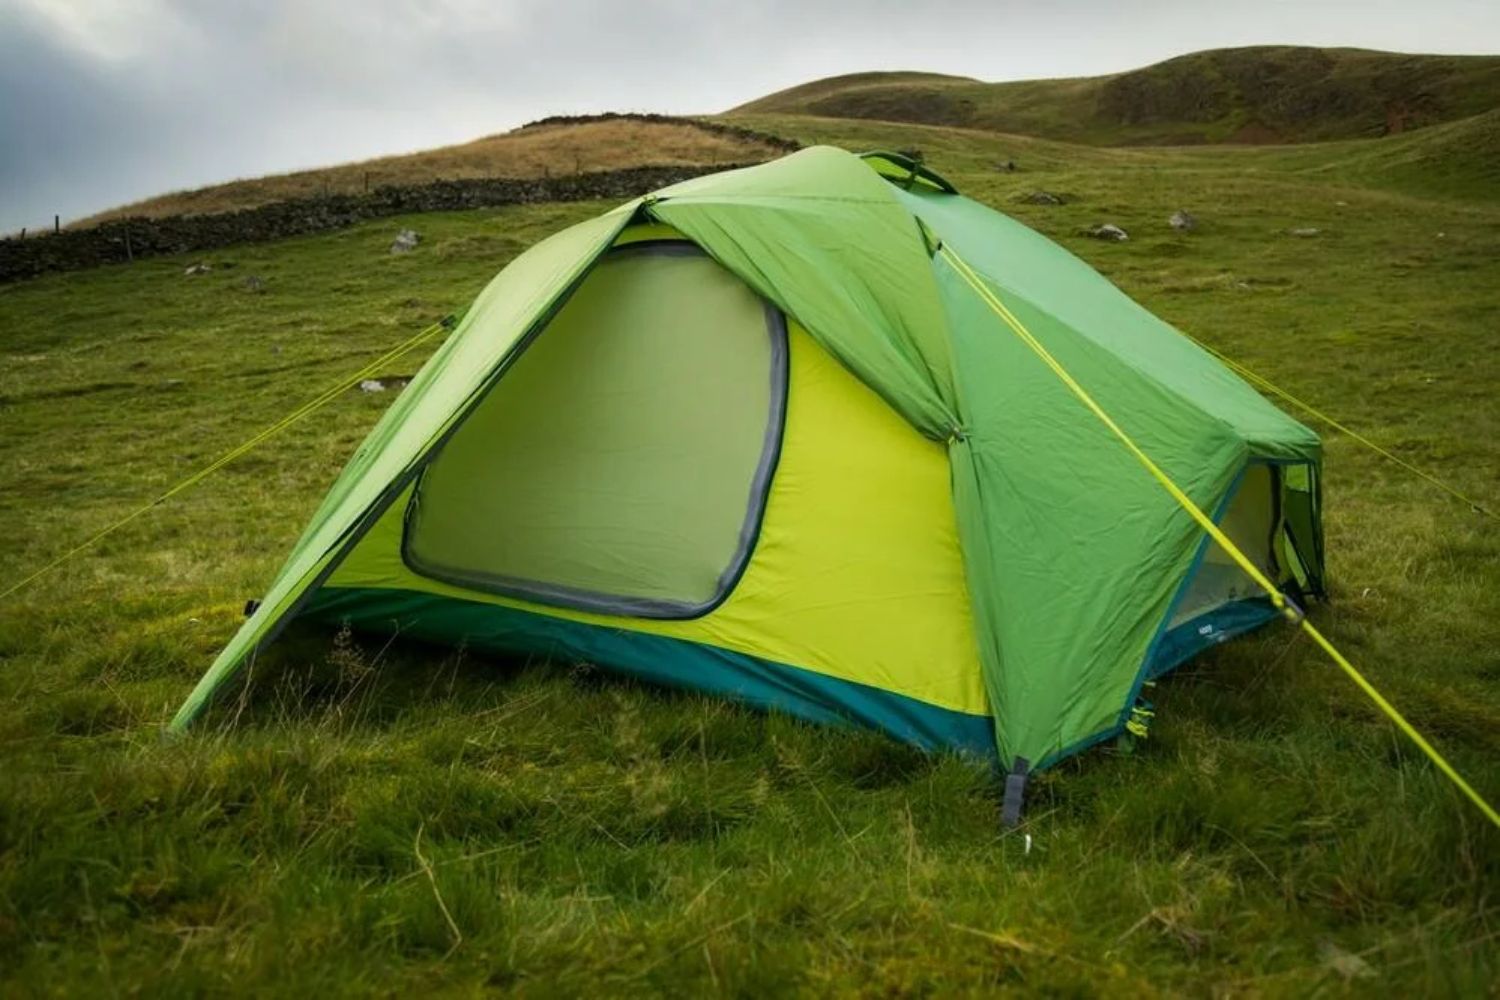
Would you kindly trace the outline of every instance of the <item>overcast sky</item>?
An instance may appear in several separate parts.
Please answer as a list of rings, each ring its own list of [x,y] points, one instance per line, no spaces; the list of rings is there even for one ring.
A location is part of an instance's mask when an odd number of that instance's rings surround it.
[[[629,110],[713,112],[811,78],[870,69],[925,69],[999,80],[1109,73],[1204,48],[1268,43],[1346,45],[1414,52],[1500,53],[1500,0],[1032,0],[478,0],[0,0],[0,232],[47,224],[172,189],[467,140],[553,113]]]

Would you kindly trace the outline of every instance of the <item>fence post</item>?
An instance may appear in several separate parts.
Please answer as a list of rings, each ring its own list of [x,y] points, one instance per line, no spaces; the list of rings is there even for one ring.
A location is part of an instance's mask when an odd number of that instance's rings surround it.
[[[129,227],[127,223],[124,229],[124,235],[125,247],[127,255],[127,261],[133,264],[133,255]]]
[[[54,217],[54,234],[60,233],[60,216],[55,214]]]

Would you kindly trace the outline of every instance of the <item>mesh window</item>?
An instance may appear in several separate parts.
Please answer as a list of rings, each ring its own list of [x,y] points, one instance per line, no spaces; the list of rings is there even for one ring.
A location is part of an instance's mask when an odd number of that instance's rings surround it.
[[[1283,496],[1285,530],[1282,537],[1282,550],[1284,562],[1292,572],[1296,584],[1303,592],[1317,595],[1323,593],[1323,582],[1321,578],[1322,552],[1321,528],[1317,514],[1317,490],[1316,473],[1311,465],[1288,466],[1284,474],[1285,490]]]
[[[1276,478],[1271,467],[1263,464],[1251,464],[1218,525],[1226,534],[1272,581],[1278,577],[1272,546],[1277,527]],[[1179,625],[1224,604],[1244,599],[1264,596],[1264,591],[1216,544],[1210,541],[1202,561],[1172,616],[1169,626]]]
[[[402,554],[413,571],[450,583],[557,605],[643,617],[682,618],[705,613],[727,596],[750,554],[779,446],[786,391],[786,335],[783,318],[733,275],[688,243],[627,246],[608,253],[458,429],[422,475],[408,513]]]

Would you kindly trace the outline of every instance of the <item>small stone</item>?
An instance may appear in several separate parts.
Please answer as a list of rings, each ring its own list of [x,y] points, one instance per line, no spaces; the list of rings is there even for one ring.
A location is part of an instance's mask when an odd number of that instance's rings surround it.
[[[210,273],[213,269],[208,263],[201,262],[188,266],[184,272],[184,276],[195,276]]]
[[[1370,979],[1376,977],[1376,971],[1367,961],[1358,955],[1345,950],[1330,941],[1323,941],[1318,948],[1319,956],[1325,966],[1346,981]]]
[[[1062,205],[1066,203],[1066,198],[1062,195],[1042,190],[1037,190],[1021,196],[1018,200],[1024,203],[1039,205]]]
[[[367,379],[360,382],[359,388],[362,392],[369,393],[379,393],[384,392],[386,388],[383,382],[377,379]]]
[[[1168,221],[1170,226],[1175,230],[1187,232],[1195,230],[1197,226],[1197,219],[1185,210],[1178,210],[1171,215]]]
[[[252,294],[260,294],[264,292],[265,288],[265,282],[257,275],[252,274],[247,276],[242,280],[241,284],[245,291]]]
[[[403,229],[397,235],[390,248],[390,253],[395,254],[410,252],[416,248],[420,241],[421,237],[415,230]]]
[[[1289,235],[1297,237],[1315,237],[1321,234],[1321,229],[1314,227],[1300,227],[1287,230]]]
[[[1084,235],[1097,239],[1119,242],[1123,242],[1129,239],[1128,232],[1110,222],[1081,231]]]

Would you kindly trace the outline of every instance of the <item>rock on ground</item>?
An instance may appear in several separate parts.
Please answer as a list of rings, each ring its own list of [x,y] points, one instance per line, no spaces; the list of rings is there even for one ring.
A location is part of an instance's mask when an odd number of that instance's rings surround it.
[[[394,254],[410,252],[419,244],[421,237],[415,230],[403,229],[397,235],[390,248],[390,253]]]
[[[1129,237],[1127,232],[1121,228],[1111,223],[1107,223],[1083,230],[1083,235],[1098,239],[1119,242],[1127,241]]]
[[[367,393],[378,393],[390,390],[400,391],[412,381],[413,375],[388,375],[382,377],[366,379],[360,382],[359,387],[360,391]]]
[[[1178,210],[1173,213],[1168,221],[1170,226],[1175,230],[1186,232],[1195,230],[1197,226],[1197,219],[1185,210]]]

